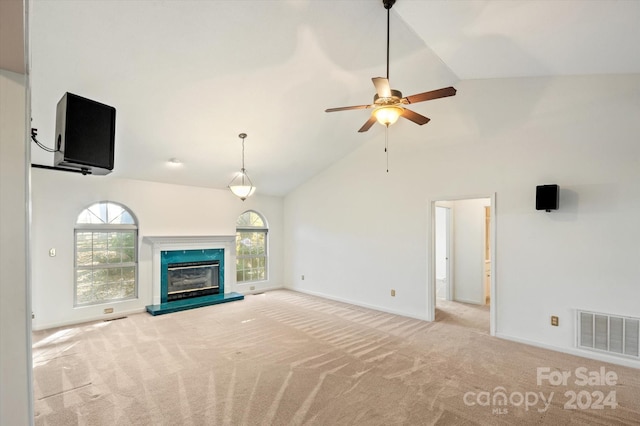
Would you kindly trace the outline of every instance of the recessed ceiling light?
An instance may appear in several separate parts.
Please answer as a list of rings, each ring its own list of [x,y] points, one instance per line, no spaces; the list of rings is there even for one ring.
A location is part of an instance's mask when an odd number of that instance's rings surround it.
[[[172,158],[167,161],[167,164],[172,167],[177,167],[182,166],[182,162],[178,159],[176,158]]]

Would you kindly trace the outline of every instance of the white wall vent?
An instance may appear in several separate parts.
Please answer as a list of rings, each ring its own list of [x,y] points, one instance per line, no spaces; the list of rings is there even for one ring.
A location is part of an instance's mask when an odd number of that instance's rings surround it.
[[[578,310],[577,345],[581,348],[640,359],[640,319]]]

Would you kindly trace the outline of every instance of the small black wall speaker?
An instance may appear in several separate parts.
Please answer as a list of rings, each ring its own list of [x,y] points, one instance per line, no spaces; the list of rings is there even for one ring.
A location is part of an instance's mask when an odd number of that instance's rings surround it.
[[[70,93],[66,93],[57,104],[56,117],[56,137],[55,146],[59,151],[54,154],[54,166],[80,169],[94,174],[103,175],[110,173],[114,166],[115,117],[116,111],[113,107]]]
[[[559,186],[554,184],[552,185],[540,185],[536,187],[536,210],[544,210],[548,212],[552,210],[557,210],[559,207]]]

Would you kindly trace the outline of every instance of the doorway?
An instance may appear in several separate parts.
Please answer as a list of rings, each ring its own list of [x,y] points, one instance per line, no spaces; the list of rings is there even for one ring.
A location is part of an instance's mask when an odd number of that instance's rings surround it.
[[[487,196],[447,198],[432,201],[430,206],[431,218],[430,240],[431,246],[429,284],[428,293],[430,297],[428,316],[432,321],[443,321],[471,327],[495,335],[496,306],[495,277],[495,194]]]
[[[451,258],[451,207],[440,204],[435,206],[435,269],[436,291],[436,299],[452,300],[452,292],[451,283],[452,279]]]

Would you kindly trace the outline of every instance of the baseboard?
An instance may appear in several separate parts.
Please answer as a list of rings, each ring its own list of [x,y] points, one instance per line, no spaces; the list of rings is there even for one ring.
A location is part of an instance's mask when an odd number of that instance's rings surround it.
[[[141,307],[124,311],[120,311],[105,315],[101,315],[98,317],[90,317],[77,319],[73,320],[49,323],[32,326],[32,331],[40,331],[55,328],[71,326],[75,326],[88,323],[99,321],[109,320],[122,317],[129,315],[141,313],[145,312],[145,306]]]
[[[425,321],[429,321],[425,314],[425,316],[415,315],[409,314],[405,312],[397,311],[374,305],[367,304],[357,301],[332,296],[317,292],[310,291],[297,288],[283,287],[283,289],[289,290],[322,298],[335,301],[349,304],[369,309],[401,316]]]
[[[485,304],[480,301],[477,301],[464,299],[458,298],[453,298],[452,301],[457,302],[469,304],[478,305],[483,305]]]
[[[244,291],[246,290],[240,290],[236,289],[236,292],[240,293],[244,295],[251,295],[263,293],[269,291],[277,290],[286,289],[285,287],[281,286],[274,286],[272,287],[262,287],[258,289]]]
[[[577,356],[588,359],[600,361],[632,368],[640,369],[640,361],[612,356],[605,354],[588,351],[577,348],[570,348],[560,347],[526,339],[516,337],[500,333],[496,333],[495,337],[528,345]]]

